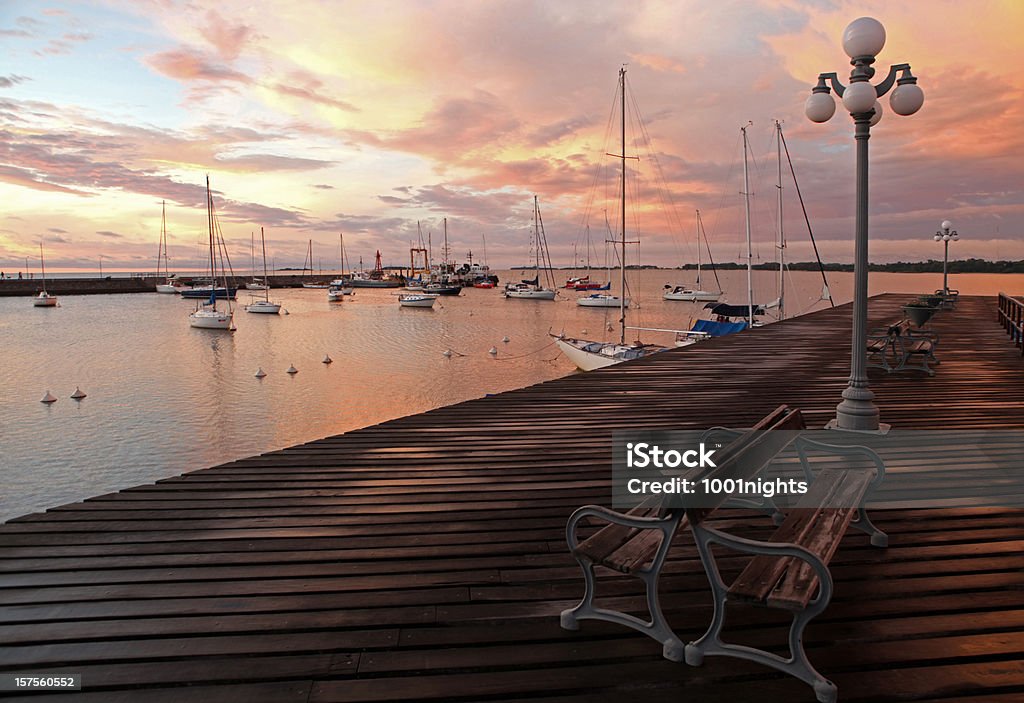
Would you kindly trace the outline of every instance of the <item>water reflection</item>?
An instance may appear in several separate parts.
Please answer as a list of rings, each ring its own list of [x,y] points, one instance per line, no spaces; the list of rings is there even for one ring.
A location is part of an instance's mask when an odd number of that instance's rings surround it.
[[[0,384],[0,520],[14,516],[459,401],[524,386],[573,372],[573,367],[550,346],[548,330],[617,339],[618,310],[576,307],[576,293],[562,290],[557,301],[503,300],[499,290],[467,289],[461,297],[442,298],[433,310],[401,309],[392,291],[363,289],[340,303],[329,303],[323,290],[274,291],[290,315],[236,314],[236,334],[189,328],[190,302],[164,295],[63,296],[61,308],[34,309],[26,298],[0,298],[0,324],[3,328]],[[693,272],[647,271],[629,273],[631,293],[642,306],[629,312],[631,326],[686,328],[702,305],[660,300],[662,285],[692,280]],[[819,274],[799,271],[788,279],[791,313],[821,308]],[[919,293],[941,286],[941,275],[871,274],[871,292],[902,290]],[[959,276],[950,281],[965,294],[1024,289],[1024,276]],[[744,303],[745,271],[719,273],[731,303]],[[775,298],[775,274],[768,271],[755,273],[755,296],[758,303]],[[839,303],[851,298],[852,276],[830,274],[833,296]],[[59,400],[50,407],[38,401],[48,388]],[[89,396],[79,403],[68,398],[77,385]],[[646,341],[669,343],[669,336],[643,333]],[[284,372],[293,363],[300,372],[293,377]],[[259,367],[268,374],[264,379],[253,377]],[[320,363],[326,353],[335,363]],[[496,346],[496,359],[486,352]]]

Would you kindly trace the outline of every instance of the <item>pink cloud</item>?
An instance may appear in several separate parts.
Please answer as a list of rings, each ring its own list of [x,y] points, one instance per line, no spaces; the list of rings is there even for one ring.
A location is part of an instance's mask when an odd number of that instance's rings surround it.
[[[180,49],[167,51],[149,56],[146,60],[147,64],[159,72],[168,77],[180,80],[233,81],[243,83],[252,83],[251,79],[244,74],[222,65],[218,65],[212,62],[207,58],[197,53]]]
[[[223,60],[230,62],[238,58],[242,49],[252,35],[252,28],[243,24],[233,24],[224,19],[217,11],[211,9],[206,14],[206,24],[198,29],[203,37],[212,45]]]

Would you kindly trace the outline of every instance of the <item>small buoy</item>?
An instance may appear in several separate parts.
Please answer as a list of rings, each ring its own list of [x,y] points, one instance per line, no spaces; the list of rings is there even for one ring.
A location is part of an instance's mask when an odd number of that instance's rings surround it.
[[[510,338],[508,336],[504,336],[501,341],[504,343],[508,343],[510,342]]]
[[[492,355],[497,355],[498,351],[496,347],[493,347],[487,352]]]
[[[333,361],[329,355],[325,355],[324,360],[323,358],[322,363],[327,364],[331,364]]]
[[[262,378],[266,376],[266,372],[263,371],[261,367],[259,367],[255,375],[256,378]]]
[[[586,329],[582,329],[580,333],[585,335],[588,334],[588,330]]]
[[[287,373],[293,375],[299,372],[298,371],[293,365],[292,365],[287,369]]]
[[[40,402],[48,404],[52,403],[57,401],[57,398],[52,395],[48,390]]]
[[[88,395],[81,391],[79,387],[76,386],[76,391],[69,397],[77,400],[84,399]]]
[[[443,352],[443,356],[448,357],[450,358],[453,354],[452,350],[449,349]]]
[[[614,331],[613,325],[609,323],[607,327],[607,331],[612,332],[610,331]]]
[[[284,309],[283,312],[285,315],[289,315],[290,314],[288,310],[286,309]]]
[[[471,310],[468,315],[471,316],[473,316],[474,313]]]

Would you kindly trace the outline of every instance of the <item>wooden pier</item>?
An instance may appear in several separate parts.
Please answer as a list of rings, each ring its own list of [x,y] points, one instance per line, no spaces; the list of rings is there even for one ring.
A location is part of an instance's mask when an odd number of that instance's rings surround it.
[[[709,658],[700,669],[663,660],[658,643],[622,627],[584,621],[579,633],[560,630],[557,614],[579,600],[583,581],[563,541],[566,518],[581,503],[610,503],[610,439],[613,429],[748,425],[782,402],[800,408],[816,427],[832,418],[849,370],[850,307],[846,305],[588,374],[581,374],[408,417],[20,518],[0,527],[0,672],[82,674],[83,692],[23,696],[32,701],[142,702],[541,701],[548,703],[615,701],[814,701],[813,691],[798,681],[756,664]],[[832,604],[807,630],[807,652],[817,668],[838,683],[840,701],[1014,702],[1024,700],[1024,512],[1001,508],[876,511],[875,522],[891,536],[888,550],[873,549],[864,535],[848,537],[831,563],[837,586]],[[996,298],[963,297],[956,310],[940,313],[931,324],[941,337],[937,375],[870,373],[883,420],[899,428],[1024,430],[1024,358],[1000,325]],[[667,616],[684,642],[702,634],[710,619],[711,595],[693,546],[684,535],[674,547],[662,596]],[[730,618],[729,637],[758,646],[782,645],[777,614],[749,608]],[[640,584],[627,577],[608,575],[598,588],[616,608],[641,608]],[[872,298],[869,317],[875,325],[898,317],[907,294]],[[750,522],[746,533],[763,536],[770,527]]]

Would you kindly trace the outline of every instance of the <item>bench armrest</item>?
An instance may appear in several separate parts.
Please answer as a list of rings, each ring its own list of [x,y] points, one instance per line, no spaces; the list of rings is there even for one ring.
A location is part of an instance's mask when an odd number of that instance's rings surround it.
[[[611,523],[638,529],[656,529],[667,530],[676,518],[672,515],[656,516],[633,516],[618,512],[600,505],[585,505],[573,512],[568,521],[566,528],[566,538],[571,550],[575,550],[579,544],[576,534],[576,527],[581,520],[587,517],[596,517]]]
[[[701,524],[693,530],[702,558],[705,558],[705,566],[711,566],[708,575],[723,592],[729,589],[723,580],[709,548],[711,544],[720,544],[730,549],[747,554],[797,558],[808,564],[819,579],[819,591],[815,603],[829,603],[833,588],[833,581],[827,566],[819,557],[807,549],[792,543],[757,540],[735,536],[714,528],[705,527]]]
[[[833,445],[814,440],[801,436],[796,439],[796,446],[805,475],[810,481],[814,478],[807,455],[807,449],[811,449],[840,456],[862,456],[872,461],[876,469],[876,474],[870,485],[872,489],[877,488],[884,481],[885,471],[885,465],[878,453],[868,447],[861,445]]]
[[[739,430],[718,426],[714,426],[704,431],[701,435],[699,441],[703,442],[707,442],[712,440],[717,441],[730,442],[738,438],[744,434],[743,430]]]

